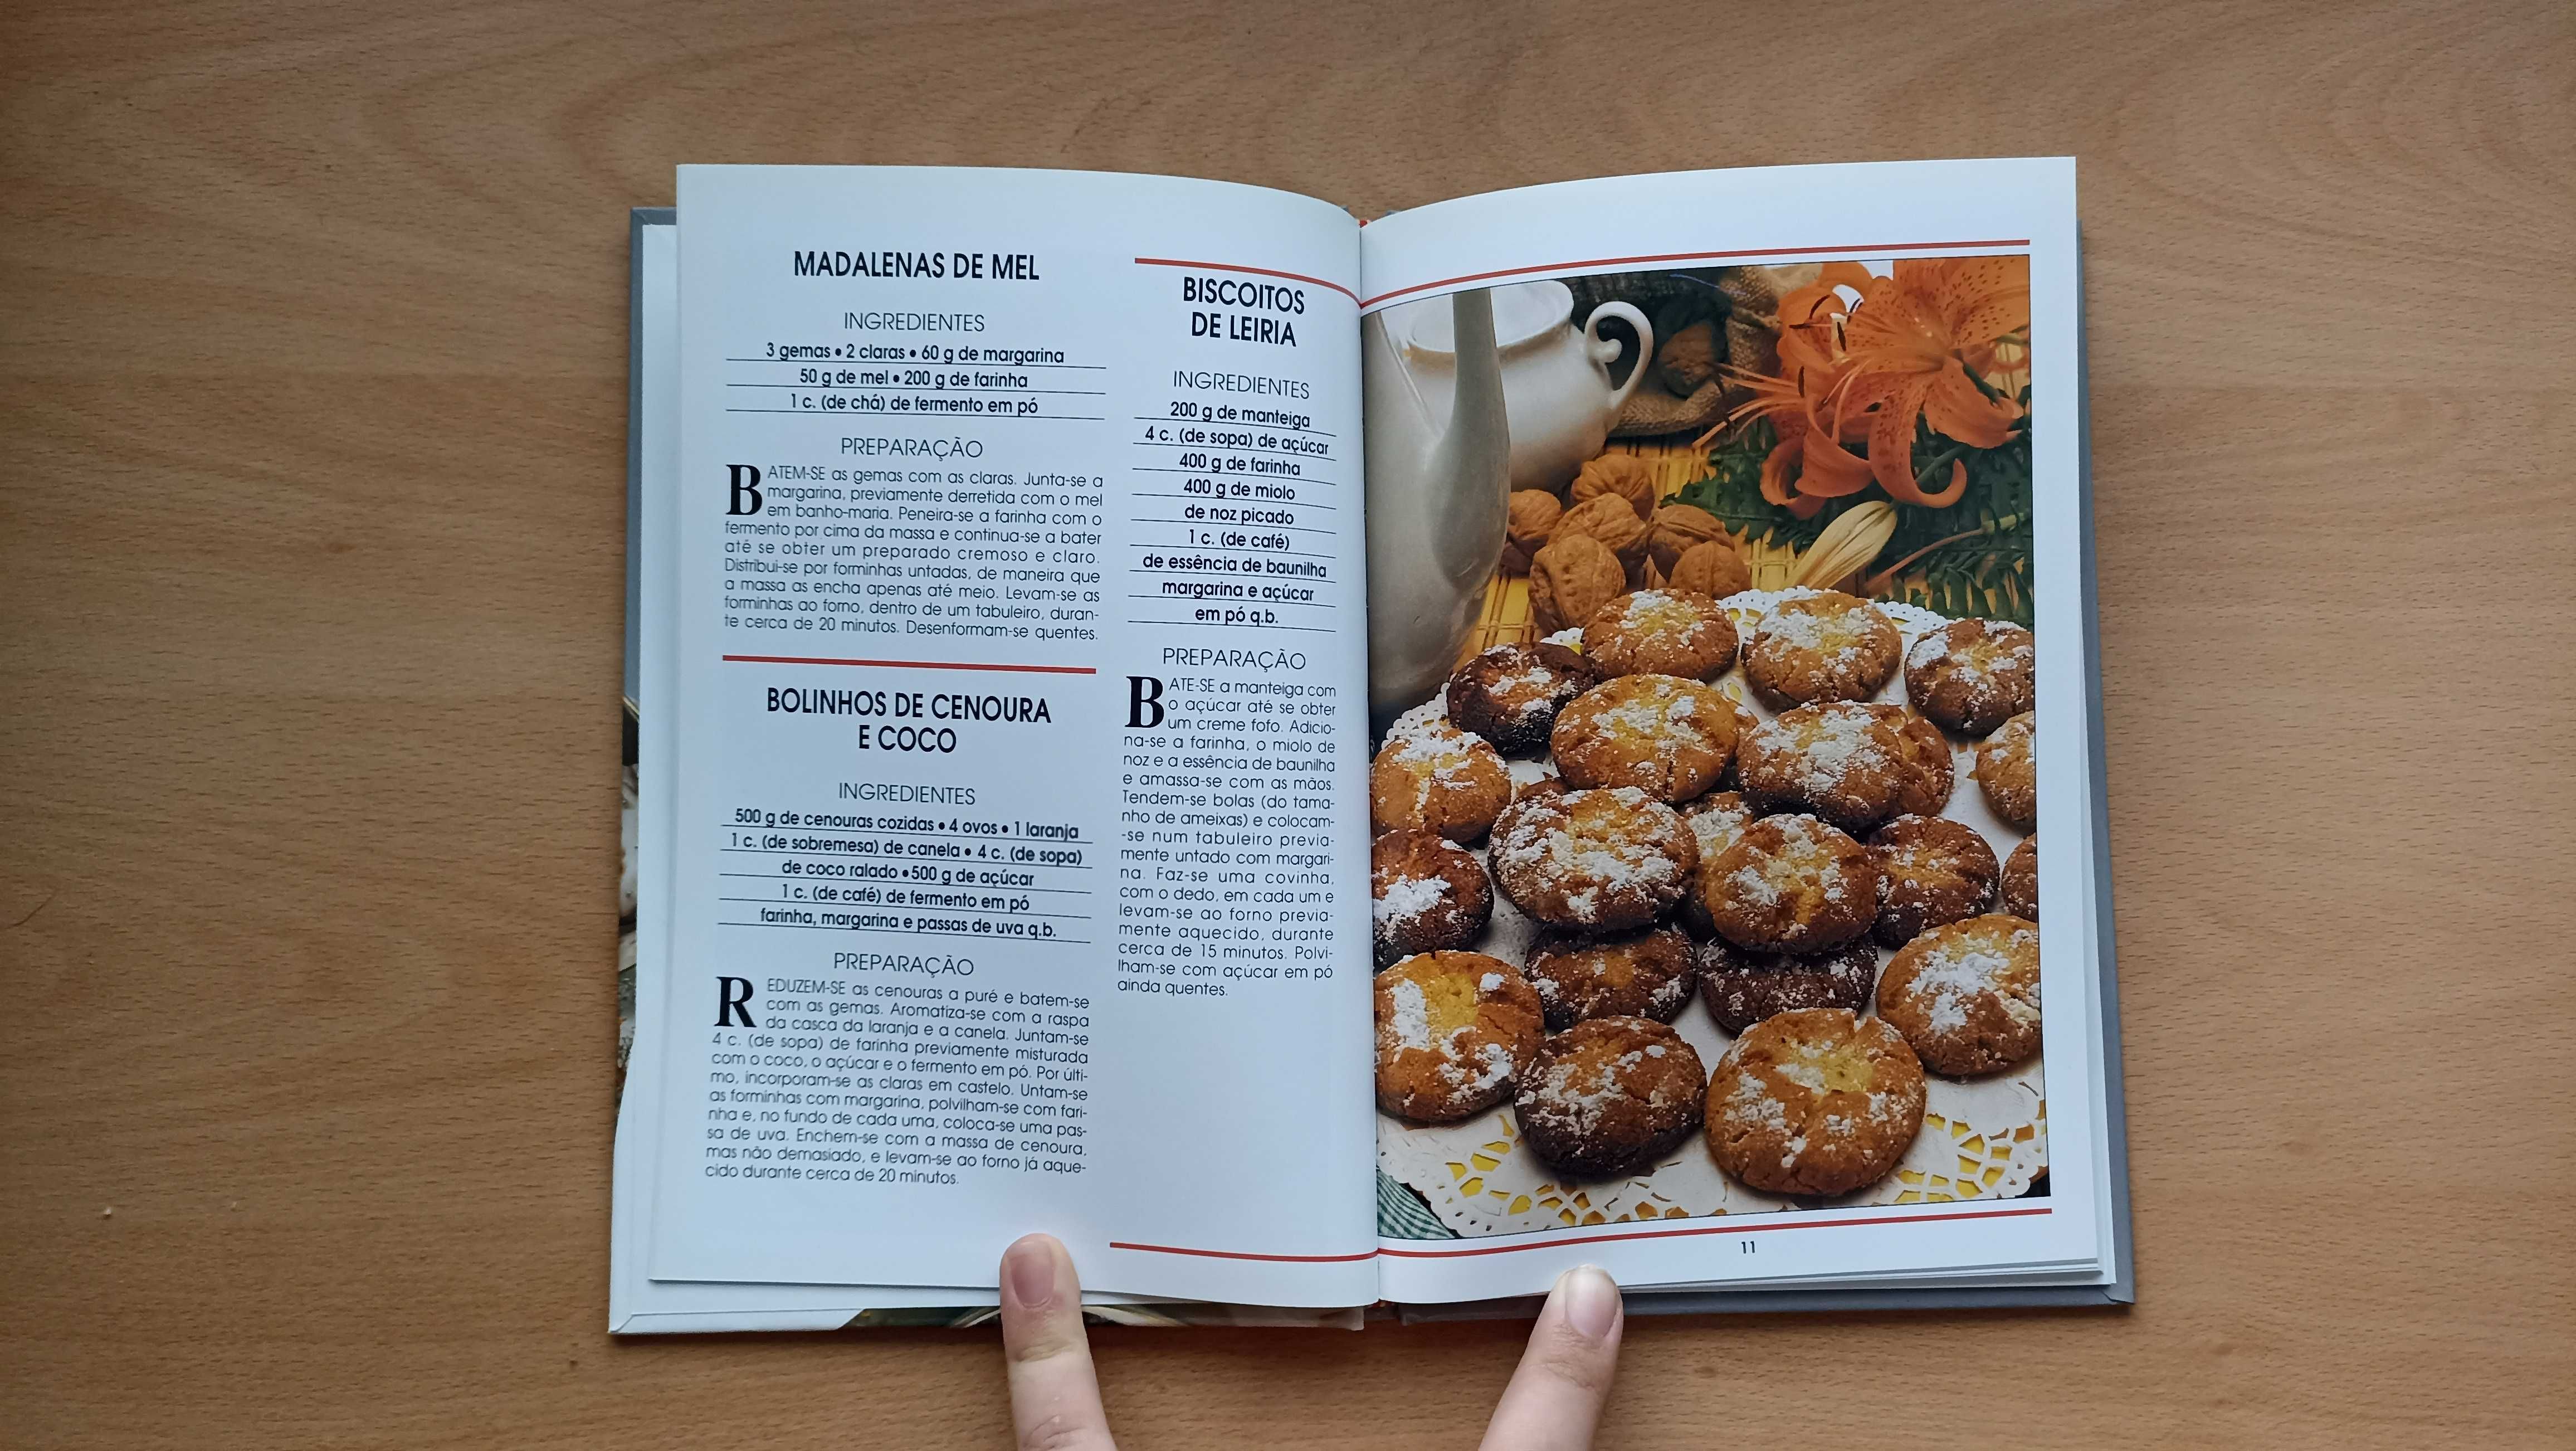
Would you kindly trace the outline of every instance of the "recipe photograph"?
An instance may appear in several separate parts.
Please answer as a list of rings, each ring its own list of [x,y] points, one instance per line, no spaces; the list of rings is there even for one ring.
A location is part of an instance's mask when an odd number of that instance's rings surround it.
[[[1422,1240],[1792,1209],[2006,1199],[2048,1192],[2039,959],[2029,270],[2026,256],[1919,256],[1551,277],[1422,297],[1363,320],[1372,566],[1370,831],[1381,1234]]]

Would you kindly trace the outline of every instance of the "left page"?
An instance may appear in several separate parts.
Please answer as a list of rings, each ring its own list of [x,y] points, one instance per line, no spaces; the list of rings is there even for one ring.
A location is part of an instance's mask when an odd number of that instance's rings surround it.
[[[1030,1229],[1062,1237],[1097,1290],[1287,1304],[1355,1304],[1374,1298],[1369,1099],[1340,1085],[1367,1057],[1362,981],[1342,963],[1367,930],[1360,881],[1365,759],[1354,222],[1324,203],[1251,188],[1156,177],[931,169],[688,167],[680,171],[680,489],[671,935],[649,1267],[654,1279],[989,1287],[1001,1248]]]

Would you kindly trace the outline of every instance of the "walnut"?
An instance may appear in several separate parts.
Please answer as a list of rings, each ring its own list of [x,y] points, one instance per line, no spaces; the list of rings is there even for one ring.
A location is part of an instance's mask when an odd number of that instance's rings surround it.
[[[1749,567],[1731,542],[1720,539],[1695,545],[1680,555],[1669,575],[1669,582],[1674,588],[1691,590],[1720,599],[1750,588],[1752,583]]]
[[[1668,504],[1656,511],[1649,522],[1647,551],[1655,567],[1668,578],[1678,558],[1691,547],[1726,537],[1723,528],[1714,517],[1698,507],[1681,504]]]
[[[1604,493],[1580,502],[1563,514],[1550,536],[1551,541],[1578,534],[1595,538],[1616,554],[1625,578],[1632,584],[1640,582],[1647,555],[1647,531],[1645,522],[1622,496]]]
[[[1569,492],[1571,503],[1580,504],[1604,495],[1615,495],[1625,500],[1641,519],[1652,513],[1659,491],[1655,467],[1646,460],[1632,454],[1610,453],[1597,457],[1583,465]]]
[[[1586,624],[1598,609],[1627,591],[1625,571],[1615,554],[1598,539],[1583,533],[1559,533],[1532,558],[1529,580],[1529,598],[1539,633],[1543,636]]]
[[[1531,558],[1546,541],[1565,511],[1555,495],[1541,490],[1524,490],[1511,493],[1508,503],[1507,541],[1501,557],[1500,571],[1507,575],[1523,575],[1529,572]]]
[[[1688,325],[1661,341],[1655,355],[1656,374],[1665,387],[1677,397],[1688,398],[1716,378],[1719,363],[1717,326],[1711,321],[1704,319]]]

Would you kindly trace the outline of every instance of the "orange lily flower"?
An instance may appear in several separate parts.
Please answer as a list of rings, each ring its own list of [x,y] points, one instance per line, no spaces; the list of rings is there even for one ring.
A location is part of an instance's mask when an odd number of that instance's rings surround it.
[[[2028,262],[2019,256],[1900,260],[1889,277],[1872,277],[1858,263],[1827,263],[1816,281],[1783,297],[1779,309],[1781,377],[1729,372],[1754,395],[1729,415],[1725,427],[1758,415],[1771,418],[1778,442],[1765,460],[1761,486],[1766,499],[1809,518],[1830,498],[1849,496],[1875,481],[1897,502],[1937,508],[1956,503],[1967,483],[1964,463],[1953,459],[1947,487],[1926,493],[1913,475],[1912,452],[1918,419],[1948,438],[1979,449],[2003,444],[2022,410],[2011,401],[1990,395],[1976,380],[1996,368],[1998,345],[2029,326]],[[1864,440],[1869,444],[1866,460],[1843,445]],[[1858,303],[1843,302],[1845,288],[1859,295]]]

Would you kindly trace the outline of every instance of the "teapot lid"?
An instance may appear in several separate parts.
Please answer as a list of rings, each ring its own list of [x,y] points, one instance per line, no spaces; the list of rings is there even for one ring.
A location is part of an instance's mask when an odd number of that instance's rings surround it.
[[[1563,282],[1550,279],[1512,284],[1490,288],[1498,348],[1508,348],[1531,339],[1569,321],[1572,309],[1572,292]],[[1454,352],[1453,307],[1448,294],[1411,301],[1388,309],[1387,327],[1416,351],[1445,355]]]

